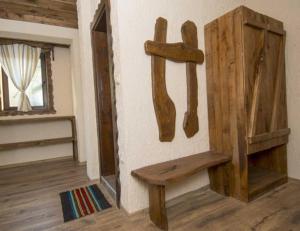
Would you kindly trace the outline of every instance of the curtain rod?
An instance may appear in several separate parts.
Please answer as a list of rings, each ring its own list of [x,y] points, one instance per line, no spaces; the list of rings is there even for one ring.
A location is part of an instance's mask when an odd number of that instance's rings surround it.
[[[55,47],[70,48],[70,45],[57,43],[52,43],[36,41],[28,40],[17,39],[5,38],[0,37],[0,45],[7,45],[17,43],[21,43],[32,46],[43,48],[51,48]]]

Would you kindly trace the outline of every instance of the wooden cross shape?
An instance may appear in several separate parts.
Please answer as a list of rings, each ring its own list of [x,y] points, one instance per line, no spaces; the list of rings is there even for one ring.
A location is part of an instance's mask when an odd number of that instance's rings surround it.
[[[197,111],[198,103],[198,88],[196,68],[196,64],[202,64],[204,60],[204,53],[198,48],[197,27],[193,22],[187,21],[183,24],[181,30],[183,42],[175,43],[166,43],[167,31],[167,20],[163,18],[158,18],[156,22],[154,41],[145,41],[145,49],[146,53],[152,56],[152,89],[153,101],[157,120],[159,129],[159,135],[160,141],[172,141],[175,135],[175,126],[176,110],[173,102],[167,92],[165,78],[165,64],[167,59],[177,62],[186,62],[187,92],[187,110],[185,114],[183,126],[186,136],[190,138],[198,132],[199,127]]]

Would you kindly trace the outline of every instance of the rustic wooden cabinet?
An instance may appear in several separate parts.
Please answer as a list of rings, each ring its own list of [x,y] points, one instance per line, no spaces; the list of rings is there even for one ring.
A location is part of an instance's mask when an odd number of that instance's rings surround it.
[[[287,156],[286,147],[290,130],[287,123],[286,89],[285,82],[285,33],[282,22],[255,12],[242,6],[213,21],[205,26],[205,38],[207,81],[209,122],[210,144],[211,149],[232,156],[232,162],[226,166],[213,167],[209,169],[209,173],[212,189],[225,195],[229,195],[244,201],[248,201],[274,187],[287,181]]]

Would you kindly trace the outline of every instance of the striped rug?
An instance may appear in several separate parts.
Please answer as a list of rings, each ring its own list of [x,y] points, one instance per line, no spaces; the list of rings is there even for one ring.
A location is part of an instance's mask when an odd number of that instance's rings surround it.
[[[70,221],[93,213],[98,212],[111,207],[111,206],[104,196],[103,194],[96,184],[92,185],[60,193],[60,197],[63,211],[64,222]]]

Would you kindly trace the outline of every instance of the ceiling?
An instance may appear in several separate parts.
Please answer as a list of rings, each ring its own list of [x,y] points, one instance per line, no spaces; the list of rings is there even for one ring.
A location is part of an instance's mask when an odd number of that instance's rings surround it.
[[[78,28],[77,9],[76,4],[76,0],[0,0],[0,18],[15,20],[32,22],[60,26],[65,27]]]

